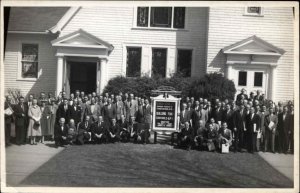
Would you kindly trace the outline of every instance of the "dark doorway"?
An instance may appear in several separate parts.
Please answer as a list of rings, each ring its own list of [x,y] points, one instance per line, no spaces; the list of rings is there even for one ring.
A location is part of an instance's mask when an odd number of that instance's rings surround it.
[[[97,83],[96,76],[96,63],[92,62],[70,62],[70,92],[73,93],[77,90],[83,91],[86,93],[91,93],[96,91],[96,81]]]

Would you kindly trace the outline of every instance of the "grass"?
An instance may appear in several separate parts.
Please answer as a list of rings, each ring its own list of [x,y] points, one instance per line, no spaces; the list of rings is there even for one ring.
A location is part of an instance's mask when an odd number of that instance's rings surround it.
[[[47,162],[26,178],[19,186],[51,186],[64,187],[68,186],[83,187],[164,187],[203,188],[293,188],[293,182],[281,174],[266,162],[258,154],[239,153],[222,154],[209,152],[191,151],[187,151],[179,149],[174,149],[170,145],[156,144],[143,145],[128,143],[119,143],[115,144],[72,146],[65,149]]]

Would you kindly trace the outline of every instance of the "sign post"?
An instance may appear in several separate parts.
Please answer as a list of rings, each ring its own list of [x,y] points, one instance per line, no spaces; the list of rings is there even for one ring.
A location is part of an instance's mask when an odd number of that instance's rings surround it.
[[[152,110],[153,108],[152,115],[153,119],[152,120],[152,131],[154,131],[154,141],[156,144],[157,131],[164,132],[170,132],[174,133],[179,131],[179,122],[180,102],[181,98],[177,98],[171,95],[162,94],[156,97],[151,97],[152,103]],[[172,133],[172,138],[173,138],[173,134]],[[173,143],[173,139],[172,140]]]

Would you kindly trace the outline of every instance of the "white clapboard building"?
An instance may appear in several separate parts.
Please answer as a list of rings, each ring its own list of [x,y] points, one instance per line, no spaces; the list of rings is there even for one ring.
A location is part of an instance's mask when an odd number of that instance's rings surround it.
[[[106,6],[88,7],[11,7],[10,12],[4,59],[5,89],[11,88],[20,89],[23,95],[31,93],[37,94],[43,91],[57,94],[64,89],[69,94],[77,89],[89,92],[94,91],[101,92],[110,79],[119,75],[130,77],[160,74],[165,77],[169,77],[175,72],[180,71],[184,72],[186,76],[199,77],[212,72],[221,72],[228,78],[233,80],[239,93],[242,88],[246,88],[247,92],[261,90],[268,98],[276,101],[293,99],[294,83],[294,13],[292,7],[161,7],[142,6],[110,7]]]

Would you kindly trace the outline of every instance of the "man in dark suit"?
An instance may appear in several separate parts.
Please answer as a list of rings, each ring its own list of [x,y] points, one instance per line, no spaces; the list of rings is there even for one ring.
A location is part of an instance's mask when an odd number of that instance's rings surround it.
[[[190,150],[193,144],[194,136],[194,132],[190,125],[188,121],[186,121],[183,128],[181,128],[177,136],[177,143],[178,147],[183,148],[187,148],[185,149]]]
[[[108,127],[106,123],[104,121],[102,116],[100,115],[97,120],[97,122],[94,122],[91,127],[92,140],[96,143],[98,144],[102,143],[106,143],[108,140],[108,135],[107,137],[108,131]]]
[[[231,110],[231,107],[229,103],[227,103],[226,105],[226,109],[227,110],[223,111],[222,120],[222,122],[226,122],[227,124],[227,128],[231,130],[232,132],[233,128],[233,119],[232,121],[233,115],[232,117],[233,113],[233,110]]]
[[[108,103],[105,107],[104,105],[103,114],[105,122],[110,123],[111,126],[112,122],[112,119],[116,119],[116,109],[115,104],[112,104],[112,99],[109,98],[108,101]]]
[[[26,138],[27,132],[26,134],[27,129],[27,125],[28,117],[27,118],[28,111],[28,107],[24,101],[24,97],[20,96],[22,97],[19,97],[19,102],[18,104],[14,106],[14,111],[16,119],[15,121],[16,137],[16,144],[18,145],[27,143],[26,142]]]
[[[91,141],[91,126],[90,117],[88,114],[85,118],[85,120],[79,124],[78,129],[78,131],[77,140],[80,145],[82,145],[87,142],[90,141]]]
[[[59,105],[58,109],[57,110],[56,117],[57,123],[59,122],[60,118],[64,118],[66,123],[69,123],[69,121],[71,117],[71,107],[68,103],[68,99],[66,98],[63,99],[63,104]]]
[[[78,100],[79,99],[75,98],[72,107],[71,105],[71,109],[70,118],[74,120],[76,127],[81,121],[81,116],[82,112],[81,107],[78,102]]]
[[[59,120],[59,121],[58,125],[57,123],[54,130],[54,134],[55,144],[58,148],[58,146],[63,146],[67,144],[68,127],[67,126],[65,123],[65,120],[62,116]]]
[[[114,117],[111,121],[112,124],[109,126],[108,137],[108,141],[114,143],[119,141],[120,139],[120,129],[119,125],[116,124],[116,120]]]
[[[246,117],[246,126],[245,124],[247,131],[247,142],[248,150],[251,154],[252,153],[255,151],[256,147],[257,133],[259,129],[259,118],[257,114],[255,114],[255,112],[254,107],[251,107],[250,110],[250,115],[249,113]]]
[[[4,108],[5,112],[4,111],[5,117],[5,139],[6,145],[10,145],[11,129],[11,125],[13,122],[14,121],[13,116],[14,110],[12,109],[14,109],[12,104],[11,103],[12,97],[8,95],[6,98],[6,100],[4,104]]]
[[[289,126],[290,120],[289,122],[290,116],[290,114],[288,114],[288,107],[286,106],[284,107],[283,108],[283,112],[279,113],[278,116],[278,135],[277,139],[278,143],[278,152],[281,153],[287,153],[288,148],[287,144],[288,140],[288,134]]]
[[[233,147],[234,145],[234,151],[241,151],[244,146],[244,129],[243,112],[243,105],[240,105],[234,112],[232,116],[233,130],[234,138],[234,142]]]
[[[121,120],[119,120],[117,124],[119,125],[120,129],[120,140],[123,142],[129,142],[130,140],[130,128],[128,123],[125,117],[125,115],[121,115]]]
[[[223,115],[223,111],[221,107],[221,102],[218,102],[216,107],[213,111],[212,116],[215,120],[217,124],[218,123],[221,127],[221,123]]]

